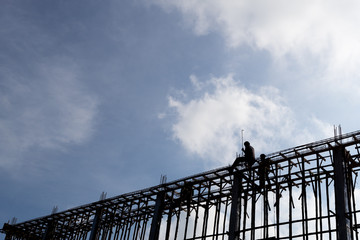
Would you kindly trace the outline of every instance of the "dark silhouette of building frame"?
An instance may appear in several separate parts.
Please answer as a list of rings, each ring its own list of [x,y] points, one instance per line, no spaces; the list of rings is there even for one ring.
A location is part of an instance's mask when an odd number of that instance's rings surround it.
[[[267,181],[261,181],[259,174],[259,163],[254,164],[250,170],[239,166],[231,172],[229,167],[224,167],[138,191],[102,200],[43,217],[15,224],[5,223],[1,231],[6,235],[6,240],[27,239],[87,239],[91,240],[100,239],[166,239],[232,239],[252,240],[279,239],[303,239],[338,240],[359,239],[359,201],[360,195],[356,187],[359,170],[360,131],[358,131],[272,153],[266,156],[271,162]]]

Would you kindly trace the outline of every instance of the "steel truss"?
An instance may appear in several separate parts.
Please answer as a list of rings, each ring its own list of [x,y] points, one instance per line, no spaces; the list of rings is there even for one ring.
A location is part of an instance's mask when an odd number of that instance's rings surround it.
[[[360,211],[357,205],[360,199],[359,190],[356,186],[358,173],[360,169],[360,131],[339,136],[281,151],[266,156],[270,163],[267,167],[265,173],[263,167],[257,163],[250,168],[239,166],[234,169],[230,167],[224,167],[146,189],[114,197],[17,224],[4,224],[2,231],[8,240],[27,239],[87,239],[91,240],[130,239],[189,239],[250,239],[301,239],[332,240],[359,239],[358,222]]]

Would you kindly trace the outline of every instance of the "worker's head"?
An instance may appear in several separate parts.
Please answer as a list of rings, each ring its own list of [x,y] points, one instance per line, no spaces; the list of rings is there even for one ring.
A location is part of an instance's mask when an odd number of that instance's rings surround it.
[[[265,160],[266,155],[265,154],[261,154],[260,157],[261,160]]]
[[[247,141],[245,141],[244,144],[244,146],[248,147],[249,145],[250,147],[250,143]]]

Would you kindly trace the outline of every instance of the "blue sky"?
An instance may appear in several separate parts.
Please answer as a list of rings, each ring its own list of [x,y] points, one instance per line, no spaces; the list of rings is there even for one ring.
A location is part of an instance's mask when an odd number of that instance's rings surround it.
[[[343,132],[358,131],[360,44],[360,33],[358,29],[360,4],[352,0],[343,2],[331,1],[224,1],[115,0],[43,1],[38,0],[20,1],[3,0],[0,9],[0,181],[2,192],[0,203],[0,225],[17,216],[18,222],[49,214],[55,204],[61,210],[98,200],[103,190],[109,197],[159,184],[161,173],[171,180],[230,164],[241,147],[241,131],[244,130],[244,138],[252,143],[257,154],[273,152],[333,135],[333,125],[341,124]]]

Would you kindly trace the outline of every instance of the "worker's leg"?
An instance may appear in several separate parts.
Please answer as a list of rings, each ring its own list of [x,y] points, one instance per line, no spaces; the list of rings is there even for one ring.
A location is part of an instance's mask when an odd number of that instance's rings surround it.
[[[240,164],[245,162],[245,158],[243,157],[237,157],[234,162],[232,166],[235,167],[239,165],[240,165]]]

